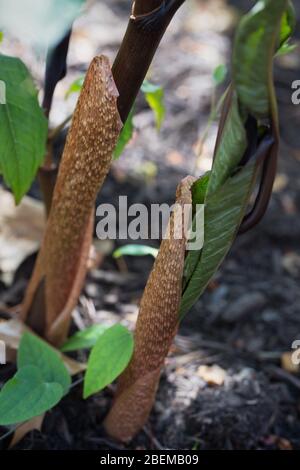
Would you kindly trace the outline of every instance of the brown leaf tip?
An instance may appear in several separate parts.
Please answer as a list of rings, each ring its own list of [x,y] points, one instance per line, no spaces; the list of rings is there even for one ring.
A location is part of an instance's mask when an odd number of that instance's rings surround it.
[[[197,178],[194,177],[189,175],[182,179],[180,183],[178,184],[176,192],[176,201],[177,203],[186,204],[191,204],[192,202],[191,189]]]

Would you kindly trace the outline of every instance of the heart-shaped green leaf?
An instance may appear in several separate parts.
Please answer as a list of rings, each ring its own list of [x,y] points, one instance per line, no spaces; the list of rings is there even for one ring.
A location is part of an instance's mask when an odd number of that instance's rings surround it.
[[[57,404],[63,396],[63,390],[60,384],[56,383],[49,383],[45,382],[39,369],[33,366],[26,366],[18,371],[13,378],[4,385],[0,393],[0,425],[9,425],[19,423],[28,420],[45,412]]]
[[[123,371],[129,362],[133,352],[133,339],[131,334],[126,328],[119,324],[117,324],[108,329],[100,337],[92,350],[88,361],[88,365],[84,382],[84,399],[101,390],[118,377]]]
[[[22,369],[26,366],[32,365],[38,368],[43,379],[43,381],[48,383],[55,382],[61,385],[64,394],[68,392],[71,382],[70,374],[69,374],[58,353],[53,348],[33,334],[27,332],[22,335],[19,347],[17,361],[18,369]]]

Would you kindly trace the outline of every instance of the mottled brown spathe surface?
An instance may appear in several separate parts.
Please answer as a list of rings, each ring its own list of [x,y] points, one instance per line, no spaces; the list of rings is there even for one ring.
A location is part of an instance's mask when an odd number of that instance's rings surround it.
[[[106,431],[113,437],[122,441],[129,441],[144,425],[152,408],[159,380],[161,370],[176,332],[178,324],[178,312],[181,300],[183,271],[186,245],[186,240],[183,235],[180,239],[174,228],[174,214],[172,214],[169,223],[169,229],[170,237],[162,241],[158,255],[156,259],[142,298],[135,334],[135,348],[133,357],[128,367],[120,379],[114,404],[105,422]],[[176,204],[183,210],[185,204],[191,204],[191,186],[195,180],[193,177],[187,177],[178,186],[176,196]]]
[[[25,299],[23,315],[25,319],[30,320],[30,310],[35,293],[43,278],[45,283],[45,301],[46,317],[44,334],[52,343],[59,344],[66,335],[71,312],[76,304],[86,272],[86,262],[92,235],[92,214],[97,194],[102,185],[110,167],[114,148],[121,128],[121,124],[116,103],[118,92],[113,80],[108,59],[102,56],[94,58],[90,66],[77,104],[61,162],[45,236],[33,277]]]

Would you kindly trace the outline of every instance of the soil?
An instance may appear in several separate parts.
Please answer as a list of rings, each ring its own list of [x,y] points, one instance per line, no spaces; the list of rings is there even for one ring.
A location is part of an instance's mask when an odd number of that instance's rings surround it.
[[[183,321],[163,373],[155,405],[148,424],[129,446],[124,446],[111,440],[105,435],[101,423],[111,404],[114,386],[84,401],[82,397],[82,383],[76,379],[70,393],[45,418],[41,432],[32,431],[17,445],[17,449],[218,449],[300,449],[300,375],[290,373],[281,364],[282,354],[291,350],[292,342],[300,338],[300,244],[300,108],[291,104],[291,82],[300,78],[299,53],[278,62],[275,71],[281,122],[282,142],[278,175],[269,209],[263,221],[249,233],[238,237],[230,253],[203,296]],[[105,184],[98,202],[117,203],[118,194],[128,195],[128,203],[139,202],[147,204],[173,201],[178,180],[192,170],[195,161],[193,147],[207,117],[211,95],[211,70],[225,59],[229,61],[234,25],[239,13],[248,10],[253,1],[225,1],[195,2],[193,13],[186,7],[178,15],[155,60],[151,73],[165,87],[167,118],[160,135],[155,132],[151,115],[140,98],[137,104],[137,134],[134,142],[114,167]],[[153,262],[151,257],[136,258],[126,257],[125,266],[119,264],[108,254],[99,266],[90,272],[76,312],[74,329],[98,322],[112,323],[119,320],[133,329],[141,295]],[[10,289],[0,283],[0,302],[15,306],[21,301],[34,261],[34,255],[20,266]],[[121,24],[125,24],[126,11],[125,1],[101,2]],[[106,35],[101,46],[107,53],[113,53],[117,46]],[[2,438],[8,430],[0,427],[0,449],[7,448],[12,435]],[[215,131],[213,127],[204,156],[203,170],[211,150]],[[13,370],[1,369],[0,381]],[[155,164],[154,177],[152,166],[149,178],[149,161]],[[216,8],[220,11],[219,17],[213,21]],[[300,20],[300,5],[297,4],[298,25]],[[209,371],[214,371],[214,378],[206,378]],[[215,53],[214,59],[209,58],[210,50]],[[36,187],[31,190],[36,197]]]

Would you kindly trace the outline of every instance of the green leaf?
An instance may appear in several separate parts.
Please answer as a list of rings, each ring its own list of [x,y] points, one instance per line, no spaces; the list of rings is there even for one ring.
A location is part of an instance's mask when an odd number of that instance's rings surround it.
[[[278,49],[276,53],[276,57],[283,56],[288,54],[294,51],[297,47],[297,45],[295,44],[290,44],[289,41],[286,41],[286,42],[282,44],[282,46]]]
[[[249,175],[249,181],[243,180],[239,182],[240,187],[234,182],[240,179],[244,169],[234,178],[230,177],[237,167],[247,147],[247,139],[245,129],[239,114],[239,109],[236,96],[233,92],[231,104],[211,171],[202,182],[198,180],[192,189],[193,202],[205,204],[204,221],[204,245],[202,250],[192,250],[188,252],[185,262],[184,270],[183,295],[181,304],[180,315],[183,316],[191,307],[202,293],[227,253],[233,241],[236,232],[245,210],[252,180],[254,169]]]
[[[214,194],[207,196],[205,208],[205,240],[203,248],[200,255],[200,259],[189,280],[183,293],[180,310],[181,319],[198,299],[217,270],[230,248],[235,237],[237,230],[244,215],[251,190],[254,182],[256,171],[255,162],[247,165],[234,176],[229,178],[223,186],[217,190]]]
[[[63,390],[61,385],[57,383],[49,383],[45,382],[41,372],[38,367],[32,366],[26,366],[17,372],[14,377],[7,382],[0,391],[0,425],[9,425],[19,423],[40,415],[50,409],[58,403],[63,396]]]
[[[22,369],[26,366],[31,365],[37,367],[39,370],[44,382],[53,382],[58,383],[61,385],[64,394],[68,392],[71,382],[70,374],[68,372],[60,356],[54,349],[41,339],[31,333],[25,332],[22,336],[18,351],[17,361],[18,369]]]
[[[275,128],[277,120],[276,106],[272,76],[272,63],[280,28],[282,16],[288,5],[288,0],[260,0],[248,15],[244,17],[239,25],[235,41],[233,60],[233,79],[231,103],[226,118],[207,185],[199,189],[197,194],[197,182],[193,191],[193,197],[202,201],[204,196],[205,211],[204,232],[204,244],[201,250],[189,252],[186,258],[184,269],[183,293],[180,311],[180,318],[184,316],[201,295],[228,252],[232,244],[245,213],[251,192],[254,186],[257,174],[257,162],[253,159],[240,169],[239,165],[248,145],[245,127],[245,120],[249,112],[258,119],[262,117],[271,119]]]
[[[114,159],[118,159],[121,155],[123,153],[124,149],[129,141],[131,140],[133,133],[134,127],[133,122],[133,118],[134,110],[132,109],[123,127],[114,151]]]
[[[207,172],[193,184],[192,189],[192,195],[193,211],[195,214],[196,204],[204,204],[208,185],[211,172]],[[187,252],[184,266],[183,283],[184,290],[193,273],[200,259],[201,250],[191,250]],[[196,220],[194,216],[192,226],[193,232],[195,233],[197,228],[200,229],[196,225]]]
[[[72,24],[75,18],[79,15],[82,10],[85,0],[45,0],[41,1],[31,0],[0,0],[0,11],[3,12],[1,16],[1,26],[7,33],[13,37],[17,37],[22,43],[26,42],[39,49],[48,47],[50,48],[61,39]]]
[[[205,200],[206,193],[209,182],[211,171],[209,171],[202,176],[193,184],[192,189],[192,199],[193,205],[198,204],[203,204]]]
[[[116,259],[121,257],[122,256],[145,256],[149,255],[154,257],[155,259],[158,253],[158,249],[155,248],[150,246],[145,245],[133,244],[129,244],[116,249],[113,253],[113,257]]]
[[[223,131],[220,145],[218,147],[210,176],[206,194],[206,197],[212,194],[222,186],[235,169],[241,160],[247,146],[247,141],[246,132],[239,111],[239,106],[235,92],[233,95],[231,104]]]
[[[21,200],[22,196],[28,191],[35,176],[38,168],[43,161],[45,154],[45,150],[47,135],[47,121],[39,105],[37,97],[37,92],[29,72],[24,64],[18,59],[0,54],[0,81],[4,82],[6,90],[6,104],[0,104],[0,167],[6,184],[11,187],[17,203]]]
[[[92,350],[88,361],[88,365],[84,382],[84,399],[104,388],[118,377],[123,371],[128,364],[132,355],[134,345],[132,335],[126,328],[119,324],[117,324],[107,330],[100,337]]]
[[[84,76],[78,78],[74,81],[72,83],[67,91],[65,95],[65,99],[67,99],[71,94],[78,93],[81,91],[84,81]]]
[[[233,72],[234,82],[240,103],[244,106],[249,113],[258,118],[264,118],[270,116],[270,97],[273,87],[271,74],[273,58],[280,29],[282,17],[286,10],[288,4],[287,0],[259,0],[248,14],[243,17],[238,27],[234,43],[233,60]]]
[[[145,98],[149,106],[153,111],[155,116],[156,124],[157,129],[160,129],[165,116],[164,94],[163,87],[155,85],[146,80],[145,79],[141,88],[141,89],[145,96]]]
[[[217,66],[214,71],[213,74],[213,79],[216,86],[221,85],[225,80],[228,72],[227,69],[226,65],[222,64],[218,66]]]
[[[4,32],[0,31],[0,44],[3,40],[3,33]]]
[[[150,81],[145,79],[141,87],[141,91],[145,94],[154,94],[158,91],[162,89],[162,87],[158,85],[156,85],[150,82]]]
[[[67,352],[79,350],[84,349],[88,349],[94,346],[99,338],[109,327],[105,325],[96,324],[81,331],[76,332],[73,336],[68,339],[61,348],[61,352]]]
[[[281,21],[279,39],[279,46],[282,46],[291,36],[295,29],[296,25],[296,16],[294,8],[292,3],[289,0],[288,5],[288,6],[282,17]]]

